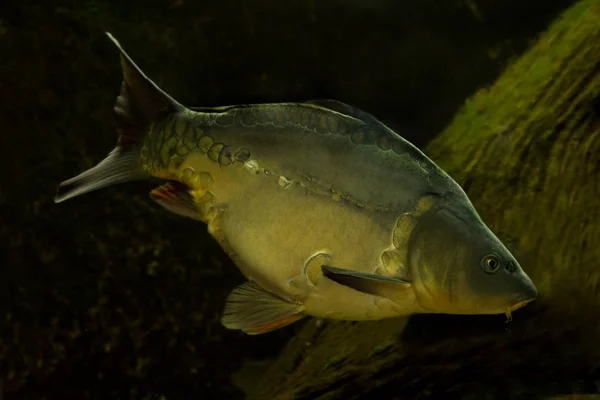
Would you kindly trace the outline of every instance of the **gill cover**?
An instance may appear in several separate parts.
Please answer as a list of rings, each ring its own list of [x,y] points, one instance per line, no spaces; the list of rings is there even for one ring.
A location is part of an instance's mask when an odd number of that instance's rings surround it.
[[[446,200],[439,207],[423,214],[415,227],[409,243],[409,249],[411,272],[418,302],[424,307],[432,312],[459,314],[496,314],[505,313],[517,304],[533,300],[537,295],[537,290],[516,259],[482,221],[470,204],[454,204]]]

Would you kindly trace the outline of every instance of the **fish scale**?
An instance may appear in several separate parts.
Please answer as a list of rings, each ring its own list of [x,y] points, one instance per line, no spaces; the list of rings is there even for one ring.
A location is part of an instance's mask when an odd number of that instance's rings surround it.
[[[424,170],[427,174],[433,173],[441,176],[445,175],[425,158],[421,157],[421,153],[391,131],[370,125],[351,117],[342,115],[332,110],[323,110],[321,106],[298,104],[289,104],[271,105],[267,104],[259,107],[239,106],[229,106],[225,111],[213,112],[199,112],[189,116],[194,125],[189,132],[199,139],[196,147],[190,148],[190,152],[198,147],[213,160],[225,166],[231,164],[231,154],[239,150],[241,146],[229,148],[233,144],[231,138],[227,138],[227,129],[233,126],[235,131],[247,131],[250,136],[254,129],[269,128],[284,136],[299,135],[319,135],[319,130],[330,126],[326,120],[337,121],[333,126],[345,126],[350,141],[328,141],[332,152],[344,150],[343,146],[352,145],[368,147],[375,151],[390,152],[386,156],[390,162],[408,157],[410,162],[423,169],[419,161],[430,168],[431,172]],[[354,199],[354,203],[362,204],[379,209],[393,209],[398,208],[393,204],[375,204],[367,198],[353,195],[352,187],[336,186],[331,180],[322,179],[320,183],[331,191],[345,193],[348,198]],[[306,177],[310,175],[315,176],[322,174],[321,167],[312,171],[296,170],[297,179],[309,181]],[[161,150],[163,168],[170,156],[169,152],[175,141],[164,144]],[[151,138],[157,137],[164,142],[164,127],[157,127],[158,133]],[[181,124],[178,131],[172,134],[180,137],[185,134],[185,125]],[[287,126],[297,128],[290,132],[277,130]],[[255,135],[267,140],[277,141],[260,133]],[[178,127],[176,123],[169,122],[172,130]],[[326,131],[331,135],[343,135],[338,132]],[[450,181],[445,190],[453,189]],[[229,121],[224,125],[219,124],[219,120]],[[399,207],[410,205],[413,199]],[[277,122],[279,117],[280,122],[287,118],[286,123]],[[453,190],[461,190],[455,186]],[[445,189],[440,186],[437,190]]]

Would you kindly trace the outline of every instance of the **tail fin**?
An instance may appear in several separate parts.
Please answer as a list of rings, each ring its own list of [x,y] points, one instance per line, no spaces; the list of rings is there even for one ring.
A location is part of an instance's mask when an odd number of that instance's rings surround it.
[[[181,111],[185,108],[172,98],[147,77],[122,48],[119,43],[110,33],[106,32],[107,37],[119,48],[123,75],[123,80],[120,93],[116,100],[114,111],[116,126],[119,136],[116,146],[105,159],[95,166],[79,175],[61,183],[55,197],[55,202],[59,203],[73,197],[115,184],[129,181],[146,179],[148,175],[141,169],[140,162],[141,143],[152,122],[161,120],[170,114]]]

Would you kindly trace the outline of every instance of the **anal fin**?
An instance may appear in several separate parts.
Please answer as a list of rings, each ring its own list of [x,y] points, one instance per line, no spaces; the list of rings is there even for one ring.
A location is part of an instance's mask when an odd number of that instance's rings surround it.
[[[154,189],[150,193],[150,197],[157,203],[169,211],[182,216],[198,220],[203,221],[203,216],[196,204],[193,197],[190,193],[187,186],[178,182],[173,181]]]
[[[226,328],[241,330],[250,335],[254,335],[266,333],[286,326],[304,317],[302,304],[289,302],[276,295],[266,291],[253,281],[248,281],[234,289],[229,295],[226,301],[222,319],[222,323]]]

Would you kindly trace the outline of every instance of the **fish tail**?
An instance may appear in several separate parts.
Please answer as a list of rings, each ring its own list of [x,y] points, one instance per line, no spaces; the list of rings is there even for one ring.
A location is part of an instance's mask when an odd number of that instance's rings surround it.
[[[114,115],[116,123],[116,128],[119,134],[116,147],[109,153],[107,157],[95,166],[72,178],[61,183],[58,188],[55,198],[56,203],[102,188],[116,184],[130,181],[147,179],[151,175],[143,169],[141,155],[143,140],[154,122],[160,121],[172,114],[184,111],[184,107],[172,98],[147,77],[122,48],[119,43],[110,33],[106,32],[107,37],[119,48],[123,75],[123,80],[120,93],[117,98],[114,107]]]

